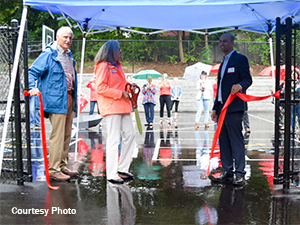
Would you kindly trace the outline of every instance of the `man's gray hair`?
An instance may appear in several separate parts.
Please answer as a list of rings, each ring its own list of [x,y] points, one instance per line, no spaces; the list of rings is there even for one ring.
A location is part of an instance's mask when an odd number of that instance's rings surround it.
[[[72,38],[73,36],[73,32],[71,28],[67,26],[64,26],[60,27],[57,31],[56,36],[60,37],[63,33],[68,32],[66,33],[72,34]]]
[[[103,44],[96,55],[94,59],[94,63],[99,63],[104,61],[109,62],[117,62],[117,55],[120,50],[120,46],[118,41],[114,40],[109,40]]]

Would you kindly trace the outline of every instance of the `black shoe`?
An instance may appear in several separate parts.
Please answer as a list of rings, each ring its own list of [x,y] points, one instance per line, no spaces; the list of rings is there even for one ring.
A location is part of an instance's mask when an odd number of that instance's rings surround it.
[[[232,174],[228,172],[224,171],[220,176],[216,177],[212,177],[211,180],[214,182],[223,183],[228,182],[232,182],[233,180],[233,174]]]
[[[149,126],[150,124],[151,123],[148,123],[144,124],[144,126]]]
[[[129,181],[134,179],[134,175],[130,173],[123,172],[119,172],[118,170],[118,173],[119,177],[125,181]]]
[[[124,180],[120,178],[116,179],[109,179],[108,181],[114,184],[123,184],[124,182]]]
[[[244,186],[245,184],[245,177],[240,175],[237,175],[234,180],[233,183],[233,185],[240,186]]]

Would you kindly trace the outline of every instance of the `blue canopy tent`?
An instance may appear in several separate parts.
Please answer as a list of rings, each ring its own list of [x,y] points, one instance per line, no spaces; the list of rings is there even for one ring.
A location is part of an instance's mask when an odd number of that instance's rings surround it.
[[[117,29],[126,31],[137,32],[151,35],[151,34],[163,32],[170,30],[182,30],[207,35],[214,33],[237,29],[245,30],[253,32],[265,33],[269,35],[276,30],[276,18],[279,17],[283,22],[288,17],[292,18],[293,24],[300,22],[300,0],[230,0],[226,1],[222,0],[91,0],[87,1],[79,0],[24,0],[24,5],[20,27],[20,31],[14,60],[13,69],[8,100],[1,144],[0,161],[0,169],[2,161],[1,157],[4,150],[6,132],[9,116],[9,112],[11,105],[21,46],[28,8],[49,12],[54,19],[65,19],[73,29],[79,27],[83,34],[83,38],[82,55],[80,73],[80,83],[82,82],[82,78],[84,59],[85,43],[86,35],[97,32],[104,32]],[[156,31],[148,33],[133,30],[132,27],[156,29]],[[210,28],[223,28],[218,31],[206,33],[198,30],[208,29]],[[70,20],[76,21],[77,26],[72,27]]]
[[[25,0],[23,5],[38,10],[47,11],[54,17],[54,13],[62,16],[56,19],[70,18],[76,22],[82,31],[89,33],[93,30],[104,31],[115,29],[128,29],[128,27],[150,28],[164,31],[169,30],[183,30],[192,32],[201,29],[230,27],[234,29],[238,29],[247,30],[255,32],[273,32],[275,28],[275,21],[278,16],[283,20],[288,17],[292,17],[295,24],[300,21],[300,1],[274,0],[267,0],[263,1],[257,0],[231,0],[227,1],[221,0],[194,0],[190,1],[184,0],[117,0],[113,1],[109,0],[91,0],[87,1],[77,0]]]

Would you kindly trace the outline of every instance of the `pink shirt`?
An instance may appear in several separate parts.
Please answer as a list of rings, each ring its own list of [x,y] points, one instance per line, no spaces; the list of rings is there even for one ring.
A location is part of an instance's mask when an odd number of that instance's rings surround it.
[[[160,95],[171,95],[171,86],[169,81],[165,81],[167,82],[164,82],[162,86],[160,88]],[[160,86],[162,82],[160,80],[159,86]]]
[[[90,101],[97,101],[97,94],[95,80],[94,78],[93,80],[89,81],[87,85],[85,86],[88,88],[90,88]]]

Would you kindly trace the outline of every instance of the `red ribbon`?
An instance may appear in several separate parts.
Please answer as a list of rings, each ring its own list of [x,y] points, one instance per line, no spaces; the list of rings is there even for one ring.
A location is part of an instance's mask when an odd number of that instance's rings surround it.
[[[50,181],[49,168],[47,154],[48,156],[47,150],[46,135],[45,130],[44,113],[42,100],[42,96],[41,92],[39,92],[40,112],[41,130],[42,140],[43,152],[44,160],[45,172],[46,180],[48,187],[52,190],[56,190],[60,187],[56,186],[51,186]],[[29,91],[24,91],[24,96],[28,96],[30,95]]]
[[[210,171],[211,158],[212,158],[216,144],[220,134],[223,124],[226,114],[228,106],[229,106],[235,97],[237,97],[241,98],[244,102],[253,101],[261,101],[273,96],[279,99],[280,97],[280,91],[277,91],[277,92],[271,95],[264,96],[258,97],[260,96],[253,96],[244,94],[239,92],[234,95],[232,94],[230,94],[221,111],[221,113],[218,122],[217,129],[216,129],[212,145],[211,150],[209,161],[209,163],[206,174],[209,175]]]

